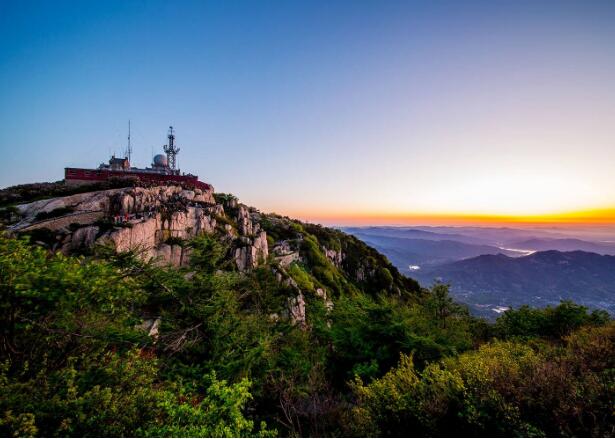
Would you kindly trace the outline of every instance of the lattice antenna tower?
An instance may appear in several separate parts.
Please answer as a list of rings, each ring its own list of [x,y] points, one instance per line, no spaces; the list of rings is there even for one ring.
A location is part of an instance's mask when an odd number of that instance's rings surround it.
[[[180,150],[175,144],[175,138],[174,131],[172,126],[170,125],[168,135],[168,144],[163,146],[163,149],[167,156],[169,166],[171,170],[176,170],[176,156]]]

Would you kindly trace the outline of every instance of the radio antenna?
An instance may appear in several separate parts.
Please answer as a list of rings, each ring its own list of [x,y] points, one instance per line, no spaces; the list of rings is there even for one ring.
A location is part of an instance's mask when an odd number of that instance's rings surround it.
[[[131,122],[129,119],[128,124],[128,143],[127,148],[126,155],[130,164],[131,161],[132,150],[131,143]]]

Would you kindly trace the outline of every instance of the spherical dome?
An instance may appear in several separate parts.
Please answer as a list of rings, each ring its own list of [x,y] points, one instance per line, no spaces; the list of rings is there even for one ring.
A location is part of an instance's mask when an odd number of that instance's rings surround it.
[[[159,155],[154,156],[153,161],[154,165],[157,166],[164,167],[168,166],[168,161],[166,155],[161,154],[157,154]]]

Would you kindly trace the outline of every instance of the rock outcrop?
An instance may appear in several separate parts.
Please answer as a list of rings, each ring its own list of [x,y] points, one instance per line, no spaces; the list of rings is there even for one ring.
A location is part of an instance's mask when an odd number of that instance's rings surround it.
[[[165,217],[163,213],[149,214],[145,217],[137,219],[130,219],[126,222],[105,232],[99,233],[97,226],[91,226],[78,229],[66,238],[63,250],[67,252],[83,246],[89,247],[94,244],[111,245],[117,252],[135,251],[145,259],[157,258],[164,262],[175,266],[186,265],[188,261],[188,249],[184,249],[179,245],[169,245],[164,242],[170,238],[177,238],[181,240],[187,240],[204,233],[212,233],[216,226],[216,219],[209,214],[207,208],[191,206],[184,211],[176,211]]]
[[[240,205],[238,210],[237,219],[236,217],[239,233],[245,236],[249,236],[253,234],[253,224],[249,212],[248,208],[244,205]]]
[[[268,257],[268,245],[266,232],[260,231],[258,235],[252,238],[246,237],[243,238],[244,245],[235,249],[234,257],[237,266],[240,271],[244,271],[255,268],[261,263],[266,261]]]
[[[83,247],[91,247],[94,243],[99,233],[99,226],[88,226],[77,229],[72,235],[71,239],[66,242],[67,248],[72,251],[76,250]]]
[[[20,229],[28,226],[36,221],[36,216],[42,213],[49,213],[59,209],[64,209],[69,208],[74,212],[90,212],[94,211],[101,212],[105,212],[109,210],[111,197],[127,189],[112,189],[108,190],[78,194],[36,201],[15,206],[22,217],[21,221],[10,228],[15,229]]]
[[[326,257],[337,267],[339,268],[343,262],[344,256],[341,250],[338,251],[334,250],[325,248],[327,247],[322,247]]]
[[[322,288],[317,288],[316,291],[316,295],[322,299],[325,305],[325,307],[328,312],[332,311],[334,305],[332,301],[327,295],[326,291]]]
[[[286,268],[294,262],[299,262],[301,258],[298,250],[294,250],[290,245],[288,241],[280,241],[273,247],[272,251],[274,259],[280,267]]]
[[[187,240],[204,233],[213,233],[216,227],[216,216],[225,214],[222,206],[214,204],[213,189],[204,191],[200,189],[188,190],[176,185],[164,186],[123,188],[91,192],[37,201],[16,206],[21,218],[9,228],[13,232],[31,231],[40,228],[45,228],[62,235],[61,250],[68,253],[97,244],[111,245],[118,252],[133,250],[146,259],[157,258],[163,263],[179,266],[187,263],[190,251],[177,244],[171,246],[165,242],[171,238]],[[102,227],[100,221],[107,226]]]
[[[215,200],[213,196],[213,189],[205,191],[198,189],[193,191],[184,189],[180,186],[173,185],[169,186],[157,186],[149,188],[137,187],[124,188],[82,193],[68,196],[36,201],[15,206],[21,217],[19,222],[11,226],[10,230],[18,231],[28,228],[32,229],[38,225],[49,228],[50,219],[41,221],[37,219],[46,213],[47,216],[62,209],[66,212],[63,216],[67,217],[75,223],[79,223],[79,215],[85,215],[93,213],[99,213],[103,216],[124,215],[142,215],[157,211],[163,205],[170,202],[176,202],[183,205],[189,204],[206,206],[215,205]]]
[[[47,228],[62,236],[60,248],[66,254],[98,244],[112,246],[117,252],[134,251],[146,260],[155,259],[160,263],[181,266],[188,265],[191,249],[182,245],[180,241],[187,241],[201,234],[222,233],[224,239],[231,243],[233,255],[239,271],[251,270],[267,260],[269,255],[267,236],[253,220],[252,213],[248,207],[232,199],[226,201],[227,208],[233,213],[220,230],[217,219],[226,217],[224,206],[215,202],[212,190],[189,190],[177,185],[149,187],[135,187],[98,191],[38,201],[17,206],[21,219],[10,227],[13,232],[29,231],[38,228]],[[53,214],[60,212],[59,216]]]
[[[306,318],[305,299],[300,289],[298,295],[294,297],[290,297],[288,300],[288,307],[290,315],[291,322],[302,327],[306,325]]]
[[[159,337],[159,333],[160,329],[161,320],[160,316],[155,318],[148,318],[143,320],[142,324],[136,326],[136,328],[141,330],[147,333],[147,335],[157,341]]]
[[[234,257],[237,267],[241,271],[251,270],[267,260],[269,255],[267,237],[266,232],[260,230],[260,224],[254,223],[251,211],[246,205],[237,203],[236,199],[232,198],[226,202],[227,208],[231,211],[235,212],[234,220],[236,221],[240,238],[238,246],[234,252]]]

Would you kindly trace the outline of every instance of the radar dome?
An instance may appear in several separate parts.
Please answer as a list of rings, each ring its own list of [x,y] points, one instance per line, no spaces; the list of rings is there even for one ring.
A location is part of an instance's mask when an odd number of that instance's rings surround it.
[[[153,164],[156,166],[161,167],[167,167],[168,165],[168,161],[166,155],[161,154],[157,154],[159,155],[154,156],[153,160]]]

